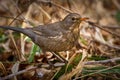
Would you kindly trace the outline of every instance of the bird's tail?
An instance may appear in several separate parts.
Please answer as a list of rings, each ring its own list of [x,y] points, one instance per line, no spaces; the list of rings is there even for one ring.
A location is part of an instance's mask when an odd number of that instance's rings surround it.
[[[35,35],[31,30],[29,30],[17,27],[4,26],[0,26],[0,28],[12,30],[17,32],[22,33],[25,35],[26,35],[32,39],[34,39]]]

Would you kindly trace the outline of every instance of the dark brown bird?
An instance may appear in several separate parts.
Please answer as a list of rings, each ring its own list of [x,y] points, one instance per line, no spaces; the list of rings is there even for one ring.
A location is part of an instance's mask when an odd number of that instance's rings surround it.
[[[7,29],[8,29],[22,33],[26,35],[30,38],[31,38],[33,42],[39,46],[44,51],[56,52],[65,51],[72,49],[75,45],[77,40],[78,40],[79,34],[79,25],[82,20],[84,20],[79,14],[75,13],[71,13],[69,14],[61,21],[45,25],[40,25],[36,27],[32,28],[23,28],[25,29],[16,27],[4,26],[0,26],[0,28]]]

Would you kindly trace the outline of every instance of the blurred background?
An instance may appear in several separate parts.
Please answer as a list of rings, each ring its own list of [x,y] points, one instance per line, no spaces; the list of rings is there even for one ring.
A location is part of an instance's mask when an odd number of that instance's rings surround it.
[[[65,66],[63,69],[63,67],[59,69],[51,70],[50,71],[42,70],[44,75],[45,75],[38,79],[44,79],[42,80],[48,79],[48,80],[52,78],[53,79],[60,79],[64,80],[66,76],[70,75],[69,76],[75,80],[81,76],[82,74],[83,76],[92,72],[94,73],[94,72],[107,68],[111,66],[119,65],[119,61],[117,62],[113,60],[120,60],[119,55],[120,57],[120,37],[116,36],[116,34],[120,36],[120,0],[0,0],[0,25],[3,26],[9,26],[26,28],[33,27],[40,25],[49,24],[58,21],[62,20],[66,15],[72,12],[73,13],[78,13],[83,17],[88,17],[90,21],[102,27],[102,29],[94,26],[96,25],[91,25],[85,22],[83,22],[80,26],[80,37],[79,42],[81,46],[82,44],[82,49],[75,49],[76,52],[71,51],[69,54],[63,54],[67,52],[64,52],[60,53],[65,59],[66,57],[68,61],[71,60],[68,66],[66,67],[67,71],[65,71]],[[42,54],[40,56],[41,50],[39,47],[32,43],[32,41],[27,37],[22,34],[17,33],[12,31],[0,29],[0,61],[6,61],[1,63],[5,65],[6,72],[10,73],[10,68],[15,64],[9,65],[6,62],[7,61],[19,61],[38,62],[42,61],[44,62]],[[82,79],[85,80],[106,80],[110,79],[112,80],[116,80],[120,79],[120,68],[116,66],[116,68],[102,72],[98,72],[98,74],[89,75]],[[79,64],[81,60],[81,62],[92,61],[98,61],[102,60],[109,60],[103,64],[99,64],[82,65],[80,70],[81,70],[77,77],[73,75],[72,74],[72,69],[76,68],[74,69],[78,70],[76,66],[80,66]],[[22,77],[17,80],[22,79],[31,80],[32,78],[36,78],[36,80],[38,80],[35,76],[29,74],[31,78],[28,78],[28,75],[22,75]],[[51,61],[55,58],[52,54],[48,53],[48,57]],[[83,55],[84,57],[86,52],[87,56],[87,58],[86,59],[82,61]],[[4,72],[5,71],[1,72],[1,76],[5,76]],[[22,68],[28,68],[25,64]],[[42,72],[39,69],[37,73],[38,73]],[[109,59],[113,59],[112,63]],[[69,80],[68,76],[65,80]],[[29,64],[27,64],[27,66],[32,66]],[[56,70],[59,72],[55,74]],[[84,52],[83,48],[85,48],[85,52]],[[48,78],[45,77],[47,74]],[[109,33],[110,30],[112,34]],[[67,75],[62,75],[62,74],[66,74]],[[50,75],[48,74],[53,73]],[[62,72],[59,71],[61,70]]]

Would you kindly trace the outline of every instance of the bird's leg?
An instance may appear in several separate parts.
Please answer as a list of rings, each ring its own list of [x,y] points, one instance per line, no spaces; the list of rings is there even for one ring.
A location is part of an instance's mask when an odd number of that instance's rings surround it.
[[[51,66],[49,67],[54,67],[54,64],[48,60],[46,53],[46,51],[42,51],[44,54],[45,58],[47,61],[47,63]]]
[[[68,63],[68,61],[64,59],[61,55],[56,52],[52,52],[52,54],[62,62],[67,63]]]

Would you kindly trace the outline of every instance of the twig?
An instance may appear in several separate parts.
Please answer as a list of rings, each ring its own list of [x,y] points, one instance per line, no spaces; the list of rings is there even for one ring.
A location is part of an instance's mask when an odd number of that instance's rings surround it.
[[[25,23],[29,23],[31,26],[30,21],[26,20],[25,21],[25,17],[24,20],[12,17],[0,15],[0,17],[11,19],[20,21]]]
[[[85,62],[85,65],[91,65],[98,64],[102,64],[110,62],[120,61],[120,57],[118,57],[114,58],[105,60],[95,61],[89,61]],[[54,66],[56,67],[60,67],[65,65],[65,63],[55,63]],[[48,68],[50,66],[47,64],[41,64],[40,63],[40,68]],[[10,64],[15,64],[17,62],[1,62],[5,64],[5,63]],[[33,64],[38,65],[39,65],[39,64],[33,63],[34,64],[30,63],[19,63],[22,64],[30,64],[35,65]]]
[[[20,13],[8,24],[10,25],[22,14],[23,14],[24,11]]]
[[[104,28],[115,29],[120,29],[120,26],[114,25],[110,25],[104,26],[105,25],[101,26]]]
[[[20,71],[13,74],[11,74],[0,79],[4,80],[12,78],[14,76],[15,76],[19,75],[28,71],[37,69],[37,67],[31,67],[33,68],[28,68]]]
[[[64,10],[69,13],[72,13],[72,11],[65,8],[55,3],[50,0],[40,0],[37,2],[40,2],[52,4],[52,5]]]
[[[120,5],[118,1],[119,0],[112,0],[112,1],[116,7],[120,10]]]
[[[47,68],[51,66],[47,64],[42,64],[44,65],[41,64],[36,67],[29,68],[25,69],[13,74],[7,75],[9,76],[1,77],[1,80],[3,80],[11,78],[14,76],[16,76],[24,73],[28,71],[34,70],[38,68]],[[106,59],[108,60],[95,61],[90,61],[83,63],[86,65],[90,65],[99,64],[103,64],[116,61],[120,61],[120,57],[116,57],[118,58]],[[54,67],[61,67],[65,65],[65,63],[56,63],[55,62]],[[4,62],[3,61],[3,63],[4,63]],[[95,73],[94,72],[94,74],[95,74]]]
[[[99,25],[95,24],[96,23],[89,21],[85,21],[88,23],[93,26],[97,27],[111,34],[120,38],[120,35],[114,32],[108,30]]]
[[[99,64],[103,64],[111,62],[120,61],[120,57],[116,57],[118,58],[107,59],[107,60],[95,61],[91,61],[85,62],[85,65],[90,65]]]
[[[1,80],[9,79],[13,77],[24,73],[28,71],[34,70],[38,68],[47,68],[51,66],[47,64],[40,65],[42,64],[39,65],[35,67],[25,69],[20,71],[13,74],[7,75],[9,76],[1,77]],[[66,64],[64,63],[56,63],[55,62],[54,67],[58,67],[63,66]]]
[[[93,26],[94,27],[96,27],[105,31],[111,34],[120,38],[120,35],[114,32],[110,31],[102,26],[100,26],[93,22],[89,21],[84,21],[86,22]],[[94,36],[92,37],[94,40],[94,41],[106,46],[108,46],[108,47],[120,50],[120,46],[117,46],[103,41],[98,39]]]
[[[108,43],[103,42],[94,38],[95,41],[101,44],[109,47],[112,48],[120,50],[120,46],[116,46]]]
[[[33,4],[40,9],[42,13],[43,13],[48,17],[46,18],[51,19],[51,17],[42,7],[37,5],[38,4]]]
[[[72,11],[65,8],[59,5],[54,3],[55,2],[51,2],[52,5],[53,3],[53,5],[62,9],[69,13],[72,13]]]
[[[17,18],[11,17],[0,15],[0,17],[6,18],[13,19],[24,22],[25,21]]]
[[[96,72],[85,75],[84,75],[80,77],[78,77],[72,80],[77,80],[88,76],[102,72],[108,70],[112,69],[116,67],[119,67],[120,65],[119,63],[118,65],[111,67],[106,68],[101,70],[96,71]]]

